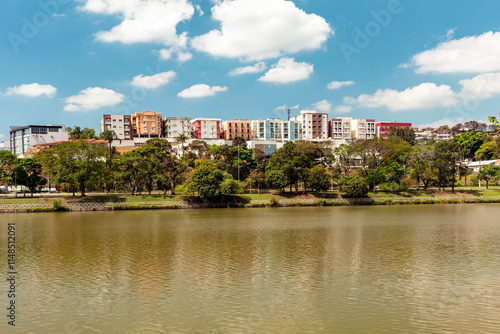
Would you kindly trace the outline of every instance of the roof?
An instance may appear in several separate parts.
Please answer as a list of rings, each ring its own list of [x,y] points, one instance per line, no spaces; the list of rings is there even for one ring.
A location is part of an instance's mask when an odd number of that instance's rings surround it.
[[[496,159],[498,160],[493,160],[477,161],[468,163],[467,167],[477,167],[494,164],[500,164],[500,159]]]

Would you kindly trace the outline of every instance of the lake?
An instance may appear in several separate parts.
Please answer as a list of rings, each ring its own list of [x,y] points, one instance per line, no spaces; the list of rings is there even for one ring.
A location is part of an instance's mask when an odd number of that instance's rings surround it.
[[[500,204],[470,204],[464,205],[383,206],[226,209],[20,214],[0,214],[0,285],[1,333],[364,333],[500,333]],[[16,328],[7,325],[7,243],[8,223],[16,223]]]

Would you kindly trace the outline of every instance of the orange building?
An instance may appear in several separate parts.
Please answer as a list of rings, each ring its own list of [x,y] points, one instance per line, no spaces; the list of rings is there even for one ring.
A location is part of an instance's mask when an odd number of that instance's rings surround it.
[[[241,137],[247,141],[252,140],[253,134],[251,128],[251,121],[244,119],[233,119],[231,120],[226,120],[221,123],[221,134],[223,139],[228,140],[232,140],[237,137]]]
[[[136,112],[131,116],[132,120],[132,124],[133,134],[134,137],[163,137],[163,122],[161,113],[156,113],[152,111]]]

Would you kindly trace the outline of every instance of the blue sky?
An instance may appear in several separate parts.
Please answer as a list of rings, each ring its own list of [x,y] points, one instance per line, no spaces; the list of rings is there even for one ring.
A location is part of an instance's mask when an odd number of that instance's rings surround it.
[[[283,105],[292,106],[292,115],[309,108],[327,112],[332,116],[347,116],[411,122],[416,125],[452,124],[473,119],[482,121],[500,111],[500,1],[362,0],[112,0],[44,0],[36,1],[4,0],[0,18],[0,140],[8,139],[9,125],[44,124],[61,124],[98,129],[102,113],[131,114],[138,111],[151,110],[170,116],[264,119],[271,117],[287,117]]]

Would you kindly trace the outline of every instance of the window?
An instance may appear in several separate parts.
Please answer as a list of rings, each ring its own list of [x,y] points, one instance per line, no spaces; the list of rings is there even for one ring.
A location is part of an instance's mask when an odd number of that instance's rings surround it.
[[[235,123],[235,127],[237,128],[238,127],[238,123]]]
[[[122,122],[122,119],[119,119],[119,122]]]
[[[58,130],[60,129],[56,128],[49,128],[49,132],[60,132]]]
[[[114,128],[116,128],[115,124],[113,127]]]

